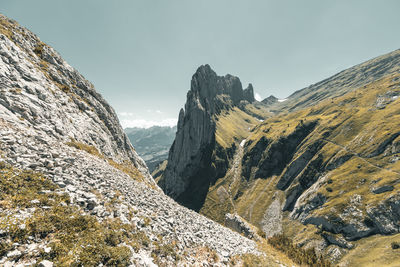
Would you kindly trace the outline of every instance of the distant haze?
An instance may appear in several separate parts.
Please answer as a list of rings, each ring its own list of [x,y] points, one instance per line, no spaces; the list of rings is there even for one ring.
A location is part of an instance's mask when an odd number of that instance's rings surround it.
[[[398,33],[400,2],[395,0],[377,1],[360,0],[326,1],[291,1],[181,0],[144,0],[140,1],[124,0],[113,1],[97,0],[70,0],[66,1],[44,0],[0,0],[0,12],[15,20],[35,33],[45,42],[51,45],[74,67],[96,86],[97,90],[107,99],[117,112],[124,127],[149,127],[153,125],[176,125],[179,109],[184,105],[191,77],[199,65],[208,63],[220,75],[230,74],[239,76],[245,88],[250,81],[253,85],[258,99],[262,99],[272,94],[282,99],[297,90],[328,77],[346,68],[371,58],[400,48],[400,37]]]

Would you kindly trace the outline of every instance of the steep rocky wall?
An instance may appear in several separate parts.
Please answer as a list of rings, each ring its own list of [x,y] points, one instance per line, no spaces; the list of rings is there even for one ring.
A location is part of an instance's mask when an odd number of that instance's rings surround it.
[[[0,103],[16,116],[24,120],[26,124],[36,129],[41,129],[66,143],[71,139],[95,146],[102,154],[119,162],[130,161],[146,176],[149,182],[154,183],[143,160],[135,152],[120,125],[116,114],[113,109],[94,88],[95,87],[66,62],[60,56],[54,49],[41,42],[38,37],[15,22],[0,15],[2,33],[5,33],[10,36],[2,34],[0,38],[0,69],[0,87],[2,91],[0,95]]]
[[[265,138],[261,138],[255,146],[255,149],[247,150],[243,157],[242,165],[246,167],[243,170],[242,175],[248,179],[261,178],[266,178],[275,175],[279,175],[291,160],[296,152],[298,147],[316,126],[318,122],[309,122],[305,124],[299,124],[293,132],[289,136],[284,136],[273,142]],[[257,171],[251,172],[252,168]]]
[[[179,115],[178,126],[175,140],[170,150],[167,167],[159,183],[164,192],[184,205],[197,210],[201,207],[208,190],[210,184],[214,182],[217,176],[223,176],[224,172],[228,168],[226,164],[228,152],[224,151],[215,141],[216,124],[214,117],[219,115],[222,110],[227,110],[238,104],[243,100],[254,100],[253,89],[251,85],[245,90],[243,90],[240,80],[232,75],[227,75],[223,77],[219,76],[211,69],[209,65],[205,65],[198,68],[191,81],[191,88],[187,95],[187,100],[185,105],[185,109],[181,109]],[[215,161],[218,166],[216,168]]]

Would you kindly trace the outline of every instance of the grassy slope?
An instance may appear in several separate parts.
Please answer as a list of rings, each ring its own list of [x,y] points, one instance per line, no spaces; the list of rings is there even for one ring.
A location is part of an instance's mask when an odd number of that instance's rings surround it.
[[[394,133],[400,130],[400,102],[398,98],[383,109],[376,109],[375,105],[378,96],[383,95],[390,90],[395,91],[400,91],[400,82],[394,79],[395,75],[392,75],[337,98],[325,101],[316,106],[293,113],[285,114],[271,118],[260,124],[249,138],[253,142],[248,149],[252,149],[258,140],[263,136],[275,141],[280,137],[290,134],[301,121],[305,122],[318,120],[319,124],[314,131],[298,149],[294,159],[304,151],[308,145],[317,140],[325,139],[325,146],[319,151],[325,162],[346,154],[354,155],[351,159],[341,166],[328,173],[331,182],[320,187],[318,191],[327,197],[327,201],[322,208],[315,210],[313,214],[324,215],[341,212],[348,206],[351,197],[355,194],[361,195],[363,203],[361,210],[365,212],[366,206],[374,206],[399,191],[400,186],[397,182],[400,177],[400,161],[391,162],[393,155],[382,154],[372,157],[368,157],[385,140]],[[258,179],[249,182],[249,186],[244,189],[243,197],[239,198],[236,205],[241,215],[258,226],[266,209],[272,201],[278,179],[274,177],[259,177],[265,179]],[[373,194],[370,189],[389,184],[394,186],[394,191],[382,194]],[[315,233],[315,228],[307,225],[304,230],[309,237]],[[293,235],[300,239],[304,238],[297,230]],[[249,209],[253,205],[252,217],[249,216]],[[324,138],[322,134],[329,131],[330,135]],[[393,142],[400,141],[399,136]],[[392,250],[387,250],[388,254]]]
[[[252,128],[261,121],[249,114],[259,112],[260,114],[264,113],[265,118],[267,110],[261,106],[258,108],[254,105],[248,104],[242,110],[235,106],[232,110],[228,110],[219,114],[216,120],[216,140],[218,144],[225,148],[231,147],[232,143],[237,143],[244,139],[248,137]]]
[[[268,111],[263,105],[257,104],[248,104],[241,108],[235,107],[233,109],[220,113],[216,119],[216,140],[217,144],[225,149],[232,147],[233,143],[237,147],[239,146],[240,142],[248,137],[253,127],[260,123],[260,120],[254,117],[254,115],[260,116],[270,116]],[[224,223],[224,217],[225,213],[232,213],[235,209],[232,200],[232,198],[237,191],[240,181],[240,179],[234,182],[234,177],[235,175],[233,171],[228,171],[225,177],[218,180],[215,184],[211,186],[205,202],[200,212],[201,213],[218,222]],[[229,192],[229,188],[231,188],[231,193]]]
[[[316,190],[327,197],[327,202],[319,209],[313,211],[313,215],[326,215],[343,211],[348,206],[351,197],[357,194],[362,195],[362,204],[361,209],[364,214],[367,206],[374,206],[399,191],[400,186],[397,182],[400,177],[400,161],[392,162],[393,156],[382,154],[369,157],[390,135],[400,130],[400,100],[396,99],[383,109],[376,109],[377,98],[389,91],[400,91],[400,81],[395,79],[397,75],[391,75],[360,88],[343,96],[323,101],[317,105],[306,109],[291,113],[283,114],[269,118],[254,128],[247,139],[253,141],[246,149],[252,150],[259,139],[263,136],[273,141],[292,133],[299,124],[311,121],[318,121],[318,126],[297,149],[293,161],[305,151],[309,145],[318,140],[323,140],[324,145],[317,154],[321,155],[324,163],[350,153],[353,157],[344,164],[328,173],[329,183],[325,183]],[[217,181],[215,185],[211,187],[201,213],[223,224],[224,213],[235,211],[255,225],[260,227],[260,222],[266,210],[276,196],[283,201],[285,193],[275,188],[281,175],[270,177],[255,177],[260,179],[234,181],[232,173],[228,172],[227,176]],[[238,142],[246,137],[246,130],[250,123],[243,121],[246,117],[240,112],[233,111],[219,119],[217,133],[217,141],[227,148],[232,142]],[[319,238],[317,234],[318,230],[312,225],[303,226],[284,217],[284,230],[292,236],[297,242]],[[367,255],[370,244],[368,240],[384,243],[385,237],[371,237],[365,240],[358,241],[365,250],[359,250]],[[373,194],[370,189],[389,184],[395,186],[393,191],[380,194]],[[352,255],[359,257],[360,253],[355,248],[343,260],[352,262]],[[397,252],[388,248],[385,253],[390,255]],[[399,136],[393,142],[399,142]],[[238,129],[239,123],[243,128]],[[369,257],[375,257],[372,253]]]
[[[319,121],[319,125],[312,135],[299,149],[297,154],[303,152],[307,145],[318,139],[323,138],[322,134],[329,129],[334,129],[326,139],[327,143],[320,152],[328,160],[335,155],[348,154],[360,154],[330,173],[330,178],[334,181],[331,185],[333,192],[321,192],[329,196],[328,205],[347,201],[346,196],[356,193],[364,194],[368,203],[379,201],[382,195],[372,194],[367,186],[357,187],[357,182],[364,178],[371,181],[379,177],[384,177],[377,184],[377,186],[394,182],[399,178],[400,162],[390,163],[390,156],[379,156],[368,158],[366,157],[373,151],[392,133],[400,129],[400,99],[395,100],[384,109],[378,110],[374,108],[377,96],[393,88],[392,76],[336,99],[325,101],[314,107],[297,112],[268,119],[259,126],[249,138],[254,141],[249,149],[263,136],[275,140],[279,137],[290,134],[301,121]],[[254,183],[253,189],[257,196],[258,183]],[[337,196],[339,190],[344,192]],[[347,188],[342,188],[345,183]],[[399,189],[399,184],[394,187]],[[400,140],[398,137],[395,141]]]
[[[385,236],[377,235],[362,239],[356,242],[356,247],[347,254],[341,261],[342,263],[338,266],[363,266],[367,267],[380,266],[387,266],[396,267],[400,266],[400,249],[394,250],[391,247],[391,243],[395,242],[400,244],[400,234],[389,236]]]

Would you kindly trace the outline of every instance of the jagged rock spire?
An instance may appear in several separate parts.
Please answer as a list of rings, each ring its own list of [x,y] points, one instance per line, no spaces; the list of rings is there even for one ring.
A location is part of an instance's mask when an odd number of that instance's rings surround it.
[[[224,76],[218,76],[207,64],[199,67],[192,77],[191,84],[191,88],[187,94],[187,99],[184,111],[182,108],[179,114],[178,127],[175,140],[170,150],[168,160],[168,164],[159,184],[167,194],[187,206],[194,208],[191,204],[195,202],[192,195],[189,194],[196,183],[197,187],[196,190],[200,188],[205,188],[205,194],[216,172],[215,168],[211,163],[211,159],[215,144],[215,127],[214,115],[219,113],[222,109],[228,109],[240,103],[240,101],[246,100],[250,102],[254,101],[253,87],[251,85],[244,91],[239,78],[228,74]],[[197,196],[202,197],[202,193],[197,194]]]

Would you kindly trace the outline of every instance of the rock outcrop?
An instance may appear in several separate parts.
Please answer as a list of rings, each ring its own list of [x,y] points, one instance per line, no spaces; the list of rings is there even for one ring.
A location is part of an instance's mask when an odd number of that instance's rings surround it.
[[[255,101],[254,92],[254,90],[252,85],[251,82],[245,90],[244,88],[243,95],[243,99],[246,100],[251,103]]]
[[[261,102],[267,105],[270,105],[276,103],[278,100],[278,98],[274,97],[276,96],[271,95],[270,96],[262,100]]]
[[[128,161],[141,171],[149,183],[154,183],[143,160],[137,155],[120,126],[119,121],[113,109],[94,88],[88,81],[60,57],[54,49],[41,42],[35,35],[2,16],[2,31],[0,47],[1,54],[0,75],[0,102],[2,109],[6,109],[21,120],[21,124],[31,125],[34,130],[44,131],[48,135],[58,139],[63,142],[67,142],[73,139],[96,147],[105,157],[112,158],[119,162]],[[5,33],[11,35],[6,37]]]
[[[254,101],[253,89],[251,84],[246,90],[243,90],[240,80],[236,77],[229,74],[223,77],[219,76],[211,69],[209,65],[202,65],[192,77],[191,88],[187,95],[187,100],[185,105],[185,109],[180,110],[176,136],[169,153],[167,166],[159,184],[166,194],[172,197],[182,204],[197,211],[201,206],[207,193],[210,184],[214,182],[218,171],[212,161],[215,156],[216,146],[215,138],[216,126],[215,117],[223,111],[231,108],[239,104],[243,100],[250,101]]]
[[[226,214],[225,215],[225,226],[251,239],[258,240],[260,240],[260,238],[254,229],[256,227],[251,227],[249,223],[244,220],[243,218],[236,214],[232,214],[228,213]]]

